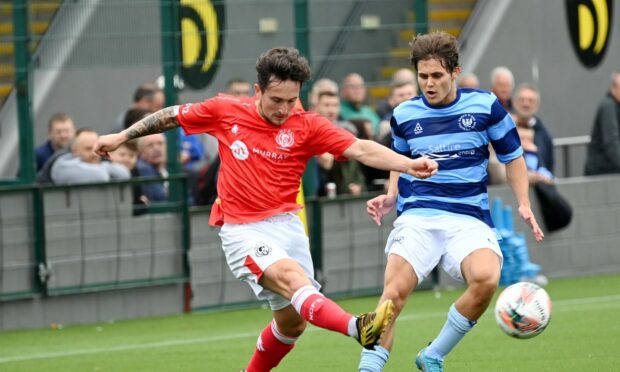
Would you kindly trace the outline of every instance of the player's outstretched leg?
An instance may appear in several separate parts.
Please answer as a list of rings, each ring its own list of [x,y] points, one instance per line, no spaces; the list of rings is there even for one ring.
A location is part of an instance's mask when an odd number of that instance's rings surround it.
[[[500,266],[497,254],[490,249],[476,249],[461,262],[462,273],[468,284],[467,290],[450,308],[446,322],[439,334],[430,345],[420,351],[416,359],[416,366],[422,371],[443,371],[443,359],[461,340],[474,326],[479,318],[487,308],[497,287],[500,274]]]
[[[250,372],[265,372],[270,371],[277,366],[282,359],[293,349],[297,338],[290,337],[282,334],[278,329],[274,319],[261,333],[257,341],[255,351],[245,371]]]
[[[395,328],[395,321],[403,309],[410,294],[417,285],[418,280],[414,270],[410,263],[400,256],[396,254],[389,254],[384,277],[384,288],[380,303],[385,300],[389,299],[394,303],[394,308],[391,323],[384,332],[381,337],[381,345],[376,346],[374,350],[362,350],[358,370],[360,372],[382,372],[389,358],[391,349],[393,345]]]
[[[292,304],[300,315],[307,321],[316,326],[334,331],[356,338],[361,345],[368,349],[373,349],[377,343],[382,333],[391,321],[393,312],[393,303],[389,300],[384,302],[373,312],[363,314],[358,317],[353,316],[345,311],[333,301],[327,298],[312,286],[308,285],[300,288],[294,293],[291,299]]]

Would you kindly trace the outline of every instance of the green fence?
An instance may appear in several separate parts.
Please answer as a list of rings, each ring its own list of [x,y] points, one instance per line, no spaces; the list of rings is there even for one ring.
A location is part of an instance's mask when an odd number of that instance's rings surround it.
[[[188,203],[186,195],[176,200],[143,206],[134,204],[133,188],[149,182],[163,182],[159,179],[140,179],[131,181],[69,186],[32,186],[4,187],[0,189],[0,299],[5,300],[38,296],[49,296],[170,283],[186,282],[189,277],[187,254],[189,247],[189,227]],[[186,190],[186,178],[172,177],[164,182],[179,184],[179,189]]]

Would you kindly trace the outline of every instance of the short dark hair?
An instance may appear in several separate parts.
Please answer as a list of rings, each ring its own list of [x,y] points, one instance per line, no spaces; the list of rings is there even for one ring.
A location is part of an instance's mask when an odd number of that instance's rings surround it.
[[[62,112],[59,112],[54,114],[49,118],[48,125],[48,131],[51,131],[52,128],[54,123],[59,122],[65,122],[73,119],[67,114]]]
[[[290,80],[298,82],[302,84],[310,79],[311,71],[307,59],[300,55],[299,51],[294,48],[283,47],[279,48],[273,48],[262,54],[258,59],[256,63],[257,81],[261,91],[265,91],[269,84],[275,79],[282,81]]]
[[[438,59],[443,67],[451,74],[459,64],[459,54],[458,41],[454,36],[442,31],[437,31],[427,34],[420,34],[414,37],[410,43],[411,51],[411,62],[413,67],[417,70],[419,61],[434,58]]]
[[[154,84],[150,83],[146,83],[138,87],[134,92],[133,98],[133,102],[138,102],[144,99],[148,101],[152,101],[155,94],[161,90]]]
[[[125,116],[123,122],[123,128],[126,129],[138,121],[151,114],[152,113],[150,110],[139,108],[134,108],[126,111]]]

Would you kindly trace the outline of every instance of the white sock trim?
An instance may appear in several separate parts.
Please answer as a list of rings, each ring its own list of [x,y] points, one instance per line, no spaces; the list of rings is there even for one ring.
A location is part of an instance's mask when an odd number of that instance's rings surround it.
[[[311,285],[307,285],[300,288],[294,293],[291,299],[291,303],[299,314],[301,314],[301,309],[303,304],[308,298],[310,295],[317,294],[324,297],[318,290]]]
[[[284,344],[290,345],[294,344],[297,340],[299,338],[291,337],[287,336],[283,334],[277,329],[277,325],[275,321],[276,320],[272,320],[271,325],[271,329],[273,334],[276,338],[277,339]]]
[[[348,326],[348,335],[355,338],[359,338],[359,334],[357,328],[357,317],[353,316],[349,321]]]

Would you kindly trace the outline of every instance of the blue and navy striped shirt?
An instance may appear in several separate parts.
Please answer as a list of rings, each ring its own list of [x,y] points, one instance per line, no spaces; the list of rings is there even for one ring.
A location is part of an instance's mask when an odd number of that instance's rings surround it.
[[[456,100],[446,106],[431,106],[423,96],[416,97],[399,105],[394,111],[391,122],[393,138],[392,147],[398,153],[414,158],[425,156],[438,162],[439,168],[436,174],[426,179],[418,179],[407,174],[401,174],[398,183],[399,194],[397,205],[397,214],[414,214],[428,216],[447,214],[455,214],[473,217],[482,221],[494,229],[490,214],[487,190],[488,174],[487,170],[489,155],[488,144],[491,143],[501,163],[507,163],[521,156],[523,152],[514,122],[493,93],[475,89],[458,89]]]

